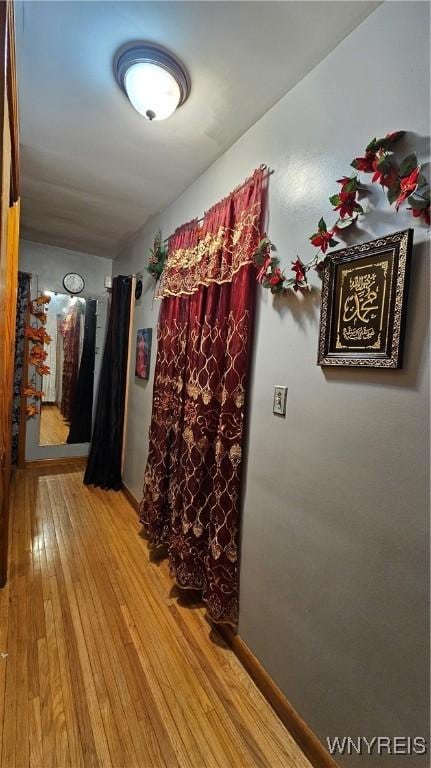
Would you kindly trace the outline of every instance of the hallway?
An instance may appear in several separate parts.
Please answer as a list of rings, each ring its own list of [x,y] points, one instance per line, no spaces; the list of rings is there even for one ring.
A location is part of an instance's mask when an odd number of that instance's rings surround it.
[[[84,487],[81,472],[49,469],[17,472],[12,491],[9,585],[0,593],[0,651],[8,655],[0,658],[1,764],[9,768],[69,766],[112,766],[116,768],[202,767],[209,768],[251,767],[306,768],[311,766],[219,635],[211,630],[202,610],[190,597],[180,599],[168,576],[166,561],[150,559],[146,541],[139,535],[140,527],[135,512],[122,494]]]

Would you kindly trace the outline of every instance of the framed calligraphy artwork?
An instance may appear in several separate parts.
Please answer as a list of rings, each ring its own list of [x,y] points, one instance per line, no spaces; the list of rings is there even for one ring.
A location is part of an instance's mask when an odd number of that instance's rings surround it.
[[[324,366],[362,366],[388,368],[401,368],[408,287],[408,275],[413,239],[413,229],[408,229],[370,242],[345,248],[331,254],[325,267],[323,278],[318,364]]]

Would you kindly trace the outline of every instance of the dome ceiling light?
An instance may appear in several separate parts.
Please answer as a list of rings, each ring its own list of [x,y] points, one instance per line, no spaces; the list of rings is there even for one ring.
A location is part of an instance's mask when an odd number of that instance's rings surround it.
[[[190,79],[184,67],[172,54],[156,45],[148,43],[134,43],[121,48],[115,57],[114,66],[116,78],[120,86],[124,90],[132,105],[138,112],[149,120],[162,120],[171,116],[179,106],[185,102],[190,92]]]

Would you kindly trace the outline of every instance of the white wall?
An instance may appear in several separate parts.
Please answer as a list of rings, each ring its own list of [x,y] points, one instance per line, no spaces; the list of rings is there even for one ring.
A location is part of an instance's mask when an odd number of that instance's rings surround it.
[[[322,741],[330,735],[425,735],[427,727],[429,482],[428,353],[428,286],[429,264],[426,228],[415,223],[408,213],[392,211],[375,188],[369,198],[369,211],[350,238],[354,243],[414,225],[415,243],[403,371],[321,368],[316,365],[320,297],[317,289],[308,297],[273,298],[260,287],[251,396],[248,457],[242,531],[240,634]],[[298,253],[305,259],[312,257],[307,241],[322,213],[330,223],[334,218],[327,197],[338,189],[335,180],[348,171],[350,161],[372,138],[400,128],[411,132],[402,149],[417,150],[421,160],[429,161],[429,6],[422,2],[398,2],[381,5],[311,73],[293,89],[159,217],[148,224],[114,265],[114,273],[138,271],[145,267],[155,231],[160,224],[164,236],[214,204],[264,161],[274,170],[269,187],[269,231],[286,269]],[[126,449],[125,482],[137,497],[141,497],[151,411],[152,384],[135,381],[132,369]],[[151,302],[151,283],[147,281],[145,294],[136,307],[133,329],[156,325],[159,306]],[[273,385],[286,384],[289,389],[286,420],[272,416]],[[378,766],[401,765],[399,757],[378,757]],[[360,757],[360,766],[376,766],[376,757]],[[341,764],[356,765],[356,758],[338,758]],[[414,765],[429,765],[424,757]]]
[[[54,292],[66,293],[63,284],[63,277],[68,272],[77,272],[84,278],[85,287],[81,295],[85,298],[95,298],[105,293],[104,278],[112,273],[112,260],[91,254],[66,249],[54,246],[22,239],[20,243],[19,254],[19,270],[33,273],[39,282],[39,290],[50,290]]]
[[[112,260],[86,253],[74,251],[21,239],[19,251],[19,269],[32,274],[31,290],[34,298],[46,289],[64,294],[63,277],[67,272],[77,272],[84,278],[85,286],[80,297],[98,299],[98,313],[96,331],[96,346],[94,388],[94,400],[96,395],[101,363],[106,326],[107,296],[104,286],[104,277],[112,274]],[[32,460],[72,456],[86,456],[89,451],[89,443],[39,446],[40,418],[37,414],[27,421],[25,459]],[[40,385],[43,390],[42,379]]]

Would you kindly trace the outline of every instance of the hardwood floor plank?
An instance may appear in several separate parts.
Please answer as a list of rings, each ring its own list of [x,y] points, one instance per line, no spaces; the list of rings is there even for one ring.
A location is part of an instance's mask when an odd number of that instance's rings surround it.
[[[26,575],[27,628],[27,674],[28,694],[29,700],[38,699],[39,713],[40,718],[39,683],[38,644],[37,609],[37,598],[35,588],[35,575],[40,572],[40,550],[43,545],[43,539],[39,536],[38,521],[35,511],[34,482],[24,482],[23,473],[18,474],[25,489],[25,514],[30,517],[30,540],[31,558]]]
[[[93,737],[90,741],[90,758],[103,768],[108,768],[112,765],[108,746],[95,688],[92,668],[85,640],[70,567],[71,552],[69,547],[65,546],[59,517],[59,506],[62,507],[62,501],[55,493],[56,484],[48,481],[48,493],[51,504],[51,510],[52,518],[61,566],[62,580],[67,598],[69,616],[71,621],[69,625],[69,632],[72,628],[80,668],[82,672],[82,682],[86,697],[87,710],[90,722],[85,728],[88,734],[88,725],[92,729]],[[60,571],[60,563],[57,570]],[[95,752],[93,754],[93,744]]]
[[[112,671],[113,661],[106,652],[105,639],[105,634],[100,625],[89,594],[85,594],[80,585],[76,586],[78,601],[88,648],[94,665],[96,689],[113,766],[121,765],[123,762],[131,767],[139,765],[135,750],[133,748],[133,735],[129,731],[128,722],[118,692],[115,677]],[[113,716],[115,711],[117,718]]]
[[[6,671],[2,750],[1,765],[10,768],[15,768],[16,717],[17,672],[18,614],[17,597],[19,573],[18,550],[18,522],[17,517],[12,511],[10,517],[9,555],[10,559],[9,578],[9,594],[8,619]],[[17,507],[22,511],[24,503],[24,487],[13,485],[13,492],[11,500],[11,510]]]
[[[10,581],[0,596],[0,645],[9,655],[0,661],[1,768],[233,768],[312,768],[229,648],[205,619],[205,609],[191,593],[186,596],[171,584],[166,562],[150,554],[134,511],[122,494],[83,486],[81,470],[44,467],[17,472],[12,492]]]
[[[28,680],[27,651],[28,643],[27,634],[28,630],[27,611],[26,588],[26,578],[24,575],[19,577],[18,581],[17,602],[17,628],[18,632],[17,649],[17,676],[16,680],[17,690],[16,700],[17,704],[16,747],[15,745],[16,763],[17,766],[26,766],[29,762],[29,736],[28,713]]]
[[[104,548],[98,535],[92,542],[96,550],[92,552],[91,563],[83,559],[80,572],[85,572],[89,588],[95,601],[96,614],[104,625],[102,636],[109,647],[108,661],[104,666],[105,674],[109,674],[110,667],[115,665],[116,672],[115,677],[120,683],[119,691],[123,706],[127,714],[129,722],[133,725],[133,718],[137,721],[130,731],[138,754],[142,751],[142,743],[136,744],[136,739],[142,729],[142,725],[137,720],[137,714],[130,710],[132,702],[127,681],[131,679],[128,668],[124,670],[125,658],[125,646],[122,642],[118,654],[116,643],[121,638],[128,644],[131,638],[127,633],[125,624],[122,633],[116,632],[121,612],[113,617],[113,609],[115,605],[109,590],[107,595],[100,580],[97,584],[96,575],[101,571],[100,550]],[[165,756],[167,765],[176,765],[175,753],[172,748],[167,730],[160,721],[158,710],[153,701],[150,689],[146,687],[145,695],[140,702],[139,712],[147,730],[147,738],[146,747],[140,757],[146,761],[158,761],[160,757],[160,749]],[[139,675],[140,670],[139,666],[131,671],[134,676]],[[77,528],[77,537],[81,535],[81,527]],[[136,691],[136,684],[134,680],[132,689]],[[111,682],[109,690],[113,690]]]
[[[42,745],[42,730],[40,704],[39,696],[28,701],[29,738],[29,749],[30,747],[29,764],[30,768],[44,768]]]
[[[47,644],[46,637],[38,639],[39,670],[40,696],[42,739],[43,763],[45,768],[53,768],[55,765],[56,754],[53,709],[53,699],[51,693],[49,674],[49,665]]]
[[[66,726],[59,658],[53,611],[51,600],[45,601],[45,620],[47,635],[47,645],[49,664],[49,673],[50,685],[53,707],[53,723],[55,735],[55,743],[56,765],[60,765],[66,768],[70,765],[70,761],[68,739]]]
[[[81,735],[79,727],[79,721],[81,710],[75,708],[73,676],[75,673],[73,667],[74,656],[68,653],[62,610],[56,576],[50,578],[51,584],[50,590],[55,628],[60,667],[61,682],[70,757],[71,767],[83,768],[84,764],[83,751],[81,745]]]
[[[70,427],[64,419],[57,404],[43,404],[41,409],[39,445],[61,445],[66,443]]]

